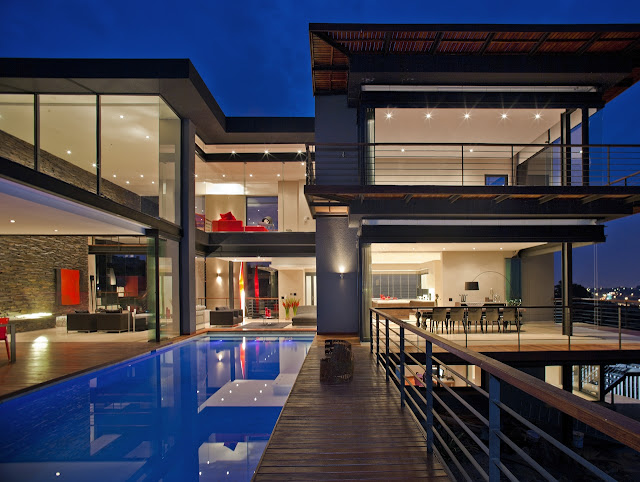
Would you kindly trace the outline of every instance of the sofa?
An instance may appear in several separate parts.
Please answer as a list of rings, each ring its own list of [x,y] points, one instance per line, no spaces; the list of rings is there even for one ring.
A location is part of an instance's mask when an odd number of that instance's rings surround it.
[[[292,319],[292,325],[297,326],[317,326],[317,307],[312,305],[302,305],[297,308],[297,313]]]
[[[268,231],[265,226],[244,226],[242,220],[237,220],[231,212],[220,214],[220,220],[211,220],[211,232],[245,232]]]
[[[71,313],[67,315],[67,331],[84,331],[88,332],[101,331],[116,331],[120,332],[129,330],[129,319],[130,313],[125,311],[120,313],[105,313],[101,312],[97,313]],[[142,329],[142,326],[136,326],[136,329]]]
[[[220,306],[209,312],[209,321],[210,325],[233,325],[241,323],[243,322],[242,310],[233,310],[228,307],[224,306]]]

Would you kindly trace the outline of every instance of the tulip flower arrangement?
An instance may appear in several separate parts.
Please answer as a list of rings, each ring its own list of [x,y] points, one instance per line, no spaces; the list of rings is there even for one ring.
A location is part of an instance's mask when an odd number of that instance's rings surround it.
[[[289,313],[290,309],[293,309],[293,313],[294,317],[297,313],[297,310],[300,303],[300,300],[294,297],[287,297],[282,303],[285,310],[285,315],[286,319],[289,319],[290,317]]]

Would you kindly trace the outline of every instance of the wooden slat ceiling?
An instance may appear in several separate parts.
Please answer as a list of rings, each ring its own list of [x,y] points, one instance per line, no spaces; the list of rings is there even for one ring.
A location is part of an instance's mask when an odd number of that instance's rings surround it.
[[[503,31],[492,27],[482,31],[439,31],[434,29],[424,30],[394,30],[380,25],[361,26],[357,29],[334,30],[328,29],[322,30],[310,29],[310,40],[314,94],[347,93],[349,60],[352,55],[419,55],[571,55],[627,53],[640,53],[640,31],[581,31]],[[636,81],[640,72],[635,72],[633,76]]]

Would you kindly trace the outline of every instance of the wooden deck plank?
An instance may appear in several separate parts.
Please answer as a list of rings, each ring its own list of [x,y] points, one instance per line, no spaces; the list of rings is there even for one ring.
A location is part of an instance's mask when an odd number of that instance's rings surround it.
[[[376,365],[367,344],[360,345],[358,339],[350,339],[353,345],[355,360],[354,378],[350,383],[339,385],[322,385],[319,380],[320,359],[324,356],[324,337],[319,336],[311,347],[254,476],[255,481],[287,480],[449,480],[444,469],[432,455],[427,454],[425,439],[407,410],[401,410],[398,391],[385,381],[384,374]]]

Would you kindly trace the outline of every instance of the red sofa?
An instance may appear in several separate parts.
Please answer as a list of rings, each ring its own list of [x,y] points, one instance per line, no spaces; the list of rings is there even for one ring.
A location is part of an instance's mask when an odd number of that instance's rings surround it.
[[[235,219],[232,212],[220,214],[221,219],[215,221],[211,221],[211,232],[258,232],[269,231],[263,226],[243,226],[243,221]]]

